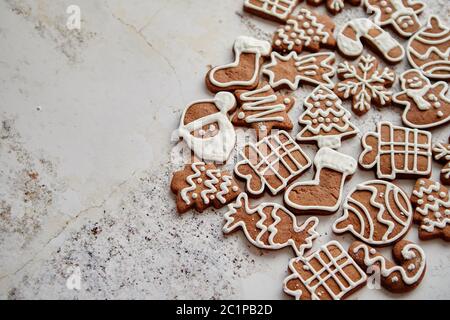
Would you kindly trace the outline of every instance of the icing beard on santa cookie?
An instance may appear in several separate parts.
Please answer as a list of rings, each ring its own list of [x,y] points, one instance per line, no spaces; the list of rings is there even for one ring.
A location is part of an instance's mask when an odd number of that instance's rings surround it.
[[[236,136],[234,128],[227,115],[236,105],[236,101],[233,94],[226,92],[220,92],[211,100],[204,100],[191,103],[184,111],[182,115],[178,132],[179,136],[183,139],[198,158],[208,161],[225,162],[229,156],[236,142]]]

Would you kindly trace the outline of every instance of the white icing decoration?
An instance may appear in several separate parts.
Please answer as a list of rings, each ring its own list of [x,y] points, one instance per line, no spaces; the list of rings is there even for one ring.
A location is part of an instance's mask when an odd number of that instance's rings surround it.
[[[194,191],[197,187],[194,181],[194,179],[196,179],[200,177],[201,176],[201,172],[198,168],[198,166],[202,166],[205,164],[202,162],[196,162],[191,165],[192,170],[194,173],[186,178],[186,182],[188,183],[188,187],[185,188],[181,190],[180,195],[183,201],[188,205],[190,204],[190,200],[188,196],[188,193]],[[194,198],[194,196],[191,197],[194,199],[198,198],[196,193]]]
[[[259,12],[264,15],[272,16],[279,20],[285,20],[289,15],[292,11],[296,5],[298,0],[263,0],[257,1],[258,5],[253,2],[253,3],[249,0],[244,0],[244,6],[252,10]]]
[[[220,185],[220,190],[216,195],[217,199],[222,203],[225,204],[226,202],[225,194],[226,195],[228,195],[230,193],[229,189],[232,185],[233,184],[233,180],[232,176],[225,175],[221,177],[223,182]],[[233,186],[232,189],[233,192],[236,192],[240,189],[236,186]]]

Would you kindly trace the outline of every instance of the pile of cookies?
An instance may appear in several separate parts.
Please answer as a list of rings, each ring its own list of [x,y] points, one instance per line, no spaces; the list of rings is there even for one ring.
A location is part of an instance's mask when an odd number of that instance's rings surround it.
[[[378,269],[382,286],[389,291],[398,293],[410,291],[420,284],[426,270],[425,253],[419,245],[403,239],[415,222],[421,240],[440,238],[450,242],[450,192],[444,185],[450,184],[450,144],[440,143],[433,146],[430,128],[450,124],[450,98],[448,94],[450,75],[450,30],[434,15],[423,26],[419,17],[426,5],[421,0],[346,0],[354,6],[363,4],[371,16],[350,20],[336,32],[333,19],[316,13],[307,5],[319,5],[325,2],[330,13],[337,14],[344,8],[344,0],[309,0],[306,5],[298,5],[297,0],[244,0],[244,11],[284,24],[274,31],[272,43],[245,36],[238,37],[234,44],[235,61],[212,68],[206,75],[206,87],[215,94],[214,98],[193,102],[183,112],[178,133],[193,153],[192,160],[183,170],[174,173],[171,184],[179,214],[194,209],[200,212],[209,207],[220,208],[228,204],[223,231],[225,235],[241,229],[249,241],[257,248],[275,250],[291,246],[295,255],[289,264],[290,275],[284,280],[283,291],[297,299],[343,299],[366,284],[369,275]],[[338,151],[343,140],[355,137],[360,130],[351,122],[351,113],[343,105],[343,99],[352,99],[353,112],[361,116],[373,106],[397,105],[404,108],[401,127],[383,120],[371,131],[362,137],[362,151],[358,160]],[[318,215],[329,215],[337,212],[340,207],[343,214],[333,223],[334,234],[351,233],[357,240],[347,250],[337,241],[332,241],[309,253],[317,236]],[[233,175],[217,165],[227,161],[236,143],[235,125],[254,129],[256,142],[247,142],[240,151],[240,159],[235,165]],[[296,105],[296,99],[288,93],[298,89],[303,83],[315,87],[303,103],[304,110],[299,119],[301,130],[294,136],[290,134],[293,124],[287,113]],[[362,182],[344,197],[343,188],[346,181],[359,170],[374,169],[377,180]],[[362,55],[364,43],[389,64],[395,64],[407,58],[412,68],[398,76],[390,67],[380,67],[378,59],[371,55]],[[270,195],[283,195],[284,203],[263,203],[253,206],[250,199],[263,196],[266,192]],[[417,179],[411,196],[407,194],[392,181],[402,179]],[[440,182],[430,180],[433,157],[444,164]],[[317,144],[318,150],[313,160],[300,148],[302,143]],[[348,61],[335,65],[335,53],[320,49],[335,49],[347,59],[359,59],[355,62]],[[316,174],[311,181],[295,181],[312,166]],[[393,259],[385,258],[376,247],[392,246]],[[409,39],[406,50],[389,32]],[[401,92],[393,93],[391,88],[399,76]],[[298,223],[296,215],[313,215],[302,223]]]

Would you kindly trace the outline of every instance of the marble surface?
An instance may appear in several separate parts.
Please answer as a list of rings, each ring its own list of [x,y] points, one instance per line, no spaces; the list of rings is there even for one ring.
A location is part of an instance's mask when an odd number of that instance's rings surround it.
[[[232,43],[238,35],[249,35],[268,40],[276,25],[242,12],[242,1],[234,0],[100,0],[94,1],[0,0],[0,299],[123,299],[127,298],[198,299],[285,299],[282,289],[282,280],[287,274],[287,264],[292,254],[289,248],[275,253],[252,248],[240,232],[224,239],[221,231],[224,209],[178,215],[168,186],[172,172],[182,165],[173,157],[178,143],[170,139],[184,107],[190,101],[210,96],[204,85],[204,76],[210,66],[232,60]],[[422,285],[407,295],[392,295],[383,290],[365,288],[354,295],[352,299],[441,299],[450,297],[450,251],[446,243],[437,240],[420,243],[428,255],[428,270]],[[401,108],[372,109],[363,117],[353,116],[353,121],[363,133],[373,129],[382,118],[400,124]],[[320,218],[320,238],[314,243],[314,249],[331,239],[339,239],[348,247],[353,237],[335,237],[329,227],[339,214]],[[433,0],[421,17],[422,22],[431,13],[438,14],[448,25],[450,9],[447,0]],[[82,9],[81,30],[68,30],[66,8],[74,3]],[[363,8],[348,7],[334,19],[339,26],[352,17],[364,17]],[[359,138],[345,141],[341,150],[356,157],[360,151]],[[360,170],[345,187],[345,192],[360,182],[374,177],[373,173]],[[432,130],[434,141],[444,141],[448,136],[448,127]],[[313,88],[305,86],[295,93],[301,101]],[[410,194],[413,180],[398,182]],[[417,227],[413,226],[407,237],[417,242]],[[296,120],[302,107],[299,103],[289,115]],[[405,61],[394,68],[399,72],[408,67]],[[309,146],[304,149],[312,157],[316,148]],[[435,163],[433,177],[437,178],[439,166]],[[311,170],[300,179],[308,179],[314,174]]]

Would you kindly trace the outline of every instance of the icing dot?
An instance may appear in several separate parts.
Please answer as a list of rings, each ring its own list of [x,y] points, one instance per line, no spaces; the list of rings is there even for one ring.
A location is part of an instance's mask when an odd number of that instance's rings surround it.
[[[284,29],[287,31],[290,31],[291,29],[291,27],[287,25],[287,27],[286,25]]]
[[[285,98],[283,102],[285,103],[283,104],[288,104],[292,101],[288,98]]]
[[[198,195],[195,193],[194,193],[191,195],[192,199],[197,199]]]
[[[297,33],[293,32],[289,35],[293,38],[296,38],[297,37]]]
[[[323,117],[319,117],[318,120],[321,124],[322,123],[324,122],[324,118]]]
[[[327,101],[326,104],[327,107],[329,107],[333,106],[333,102],[331,101]]]
[[[422,199],[418,199],[420,200],[417,200],[417,202],[419,205],[423,204],[424,201]]]
[[[245,117],[245,113],[244,112],[240,112],[238,115],[239,120],[240,119],[244,119]]]
[[[413,20],[409,20],[408,23],[409,26],[413,26],[414,25],[414,21]]]
[[[439,102],[435,102],[434,105],[435,108],[440,108],[441,107],[441,103]]]
[[[437,97],[433,94],[429,94],[428,97],[431,101],[437,101]]]
[[[339,123],[339,118],[335,117],[333,118],[333,122],[337,123],[338,121]]]
[[[444,192],[440,192],[439,195],[441,198],[445,198],[447,194]]]
[[[389,14],[392,13],[392,8],[388,7],[386,7],[385,10],[385,12]]]
[[[235,192],[239,191],[239,187],[237,186],[233,186],[232,189],[233,192]]]
[[[202,183],[203,182],[202,178],[198,178],[197,181],[197,183]]]
[[[402,24],[402,28],[404,28],[404,29],[408,28],[409,24],[408,26],[408,23],[404,23]]]
[[[201,168],[200,166],[200,171],[205,171],[206,169],[203,165]]]
[[[320,41],[320,37],[316,35],[316,36],[313,37],[313,41],[318,42]]]
[[[316,107],[320,107],[321,103],[320,105],[320,102],[315,102],[314,105]]]
[[[435,212],[434,216],[439,219],[440,217],[441,219],[441,213],[439,212]]]
[[[391,280],[393,284],[394,283],[395,283],[399,281],[398,277],[394,276],[394,278],[393,276]]]
[[[212,132],[216,130],[216,126],[214,125],[210,125],[209,127],[209,131]]]
[[[331,121],[331,119],[330,118],[326,118],[325,121],[326,123],[330,123]]]
[[[307,34],[312,35],[314,34],[314,30],[312,29],[308,29],[307,32]]]
[[[446,209],[445,211],[445,215],[450,215],[450,209]]]
[[[380,5],[384,7],[387,6],[387,2],[386,1],[382,1],[381,0]]]
[[[434,201],[435,199],[433,195],[430,195],[426,198],[430,201]]]
[[[376,254],[376,250],[372,248],[372,250],[371,248],[369,252],[372,254]]]
[[[443,117],[444,115],[442,111],[438,111],[437,114],[438,117]]]
[[[317,119],[313,119],[312,121],[315,125],[316,124],[318,123]]]
[[[384,193],[382,192],[380,192],[379,197],[382,198],[384,197]]]
[[[408,266],[408,270],[411,271],[415,269],[417,267],[413,264],[411,264]]]
[[[281,40],[277,39],[275,42],[276,47],[277,46],[280,46],[282,44]]]
[[[302,43],[302,41],[301,40],[297,38],[297,39],[294,40],[294,43],[297,45],[301,45]]]
[[[304,18],[304,16],[302,15],[298,15],[297,18],[299,20],[303,20]]]
[[[211,200],[214,200],[215,198],[214,194],[213,196],[212,194],[210,197]]]
[[[219,178],[222,176],[220,172],[219,172],[215,175]]]
[[[310,26],[309,22],[304,22],[303,25],[304,28],[310,28]]]

